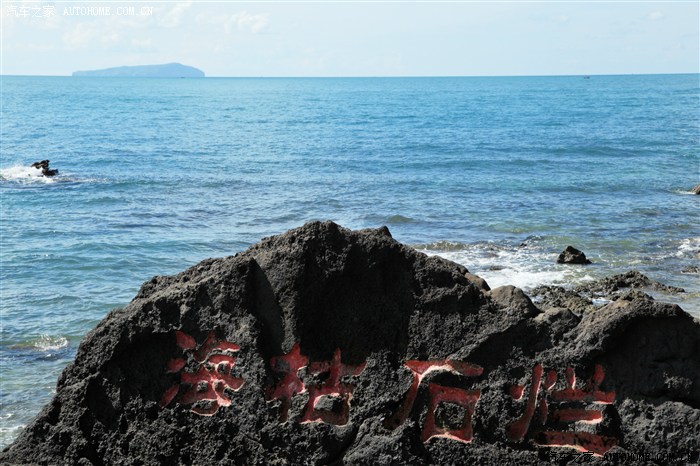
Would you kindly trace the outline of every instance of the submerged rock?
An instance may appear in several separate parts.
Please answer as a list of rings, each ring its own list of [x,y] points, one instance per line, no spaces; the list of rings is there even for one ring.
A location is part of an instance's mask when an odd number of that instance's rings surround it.
[[[83,339],[74,362],[61,373],[55,397],[0,456],[1,464],[282,464],[561,464],[565,454],[583,449],[608,458],[602,464],[617,463],[612,454],[669,454],[697,462],[700,443],[695,426],[700,425],[700,324],[677,306],[637,299],[616,302],[580,317],[564,309],[539,311],[517,287],[502,287],[488,292],[473,283],[464,267],[437,257],[428,257],[393,240],[387,229],[350,231],[330,222],[315,222],[265,240],[232,257],[206,260],[177,275],[148,280],[128,307],[113,311]]]
[[[566,264],[580,264],[584,265],[592,262],[586,258],[585,254],[581,251],[571,246],[567,246],[560,254],[557,259],[557,263]]]

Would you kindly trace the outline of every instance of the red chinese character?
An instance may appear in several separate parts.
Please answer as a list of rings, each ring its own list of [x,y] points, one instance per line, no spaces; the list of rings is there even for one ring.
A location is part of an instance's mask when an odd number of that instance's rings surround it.
[[[550,370],[543,381],[543,366],[537,363],[532,370],[532,380],[524,413],[520,418],[508,425],[507,430],[508,437],[512,440],[522,440],[527,433],[536,411],[539,411],[539,422],[544,425],[549,421],[553,423],[570,423],[581,422],[591,424],[601,423],[603,416],[602,411],[567,407],[555,409],[550,414],[545,392],[537,403],[538,396],[541,386],[548,392],[553,403],[572,402],[591,402],[595,404],[611,404],[615,398],[614,392],[604,392],[598,389],[604,378],[604,371],[601,365],[595,365],[594,374],[584,389],[575,388],[576,380],[575,373],[571,367],[566,368],[566,387],[560,390],[551,390],[556,381],[556,373]],[[617,438],[593,434],[588,432],[545,430],[535,433],[533,437],[536,443],[542,446],[573,448],[583,452],[591,452],[595,455],[601,456],[618,443]],[[518,401],[523,396],[524,386],[516,385],[511,388],[511,396]]]
[[[309,367],[309,372],[319,375],[328,374],[325,382],[319,385],[312,385],[308,387],[309,398],[301,417],[300,422],[304,423],[313,422],[323,422],[338,425],[346,425],[349,417],[349,405],[352,395],[353,385],[339,382],[342,376],[358,376],[364,369],[366,363],[356,366],[350,366],[341,363],[340,349],[336,349],[332,361],[314,362]],[[266,398],[268,400],[281,399],[280,418],[281,423],[287,421],[291,400],[294,395],[306,392],[307,388],[298,375],[298,371],[307,366],[309,362],[308,357],[302,355],[299,344],[295,343],[290,352],[282,356],[271,358],[270,363],[274,371],[285,374],[275,385],[266,389]],[[323,406],[324,402],[328,402],[328,406]]]
[[[292,397],[296,394],[304,393],[306,389],[302,381],[298,376],[298,371],[308,365],[308,357],[302,355],[300,349],[299,344],[296,342],[290,352],[282,356],[271,358],[270,363],[274,371],[284,373],[284,377],[273,387],[268,387],[266,391],[266,399],[269,401],[275,399],[281,400],[280,414],[279,418],[280,422],[286,422],[288,418],[288,413]]]
[[[189,387],[178,399],[180,404],[193,404],[191,411],[197,414],[210,416],[217,412],[220,406],[230,406],[231,400],[225,392],[226,389],[237,391],[243,386],[245,380],[231,376],[231,371],[235,363],[234,353],[240,350],[239,346],[233,343],[217,339],[213,332],[209,333],[204,343],[195,350],[197,345],[195,339],[181,331],[176,331],[176,341],[179,347],[193,358],[199,364],[196,372],[181,372],[188,360],[181,358],[171,359],[167,364],[166,373],[180,373],[180,382],[171,386],[162,397],[160,403],[162,407],[168,406],[178,395],[183,384]],[[194,404],[200,401],[209,402],[204,404]]]
[[[312,363],[309,368],[310,372],[314,374],[328,374],[327,378],[323,384],[309,386],[309,399],[303,412],[301,422],[323,422],[338,425],[346,425],[349,417],[349,404],[352,397],[353,385],[339,382],[342,376],[357,376],[365,369],[366,362],[356,366],[350,366],[341,363],[341,356],[340,349],[335,350],[332,361],[316,362]],[[331,404],[332,409],[321,408],[319,405],[324,399],[331,402],[336,401],[340,404],[339,411]]]
[[[429,393],[429,404],[428,413],[421,436],[423,443],[434,437],[443,437],[467,443],[472,440],[472,418],[476,404],[480,396],[480,390],[467,390],[444,386],[431,382],[428,387]],[[392,430],[403,424],[411,413],[421,382],[428,374],[436,372],[448,372],[459,375],[472,376],[480,376],[483,372],[483,368],[466,362],[447,360],[437,360],[429,361],[409,360],[404,365],[412,371],[413,378],[411,386],[402,405],[388,418],[384,422],[385,427]],[[456,404],[465,408],[465,415],[461,427],[457,429],[448,429],[436,426],[435,417],[435,411],[441,402]]]

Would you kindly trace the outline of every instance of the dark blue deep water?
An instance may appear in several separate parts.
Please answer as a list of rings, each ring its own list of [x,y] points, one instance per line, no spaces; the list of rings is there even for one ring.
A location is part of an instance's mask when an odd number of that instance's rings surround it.
[[[292,79],[155,79],[2,77],[1,243],[0,446],[9,443],[52,395],[59,372],[72,359],[81,337],[114,307],[126,305],[144,281],[154,275],[173,274],[205,258],[235,254],[260,239],[316,219],[330,219],[350,228],[388,226],[398,240],[458,261],[496,286],[509,283],[528,289],[539,284],[575,284],[635,267],[662,282],[687,288],[687,294],[668,298],[696,316],[700,315],[700,278],[680,271],[700,259],[699,197],[687,193],[700,179],[700,95],[698,75],[591,77]],[[568,243],[585,251],[595,264],[588,267],[557,266],[556,256]],[[48,181],[26,166],[46,158],[61,175]]]

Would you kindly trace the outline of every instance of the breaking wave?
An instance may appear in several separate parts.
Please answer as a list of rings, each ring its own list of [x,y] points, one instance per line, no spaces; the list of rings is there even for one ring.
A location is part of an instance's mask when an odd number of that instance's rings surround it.
[[[54,351],[63,348],[67,347],[69,343],[67,338],[60,336],[51,336],[44,334],[37,339],[33,342],[33,346],[37,349],[44,351]]]
[[[37,338],[23,342],[10,345],[10,348],[21,350],[36,350],[44,352],[56,351],[68,347],[69,343],[68,338],[61,336],[51,336],[47,334],[42,334]]]
[[[53,177],[49,177],[43,176],[41,169],[20,165],[15,165],[7,168],[0,169],[0,180],[5,181],[11,181],[24,184],[35,183],[46,183],[44,184],[56,183],[60,178],[60,174]]]
[[[693,238],[688,238],[681,240],[679,245],[677,249],[676,256],[679,258],[686,258],[693,259],[700,258],[700,237],[695,237]]]
[[[105,179],[85,178],[80,178],[67,174],[60,170],[58,175],[50,177],[43,176],[41,169],[33,168],[29,166],[21,165],[14,165],[12,166],[0,169],[0,182],[4,182],[13,183],[21,185],[49,185],[57,183],[83,183],[102,182],[106,181]]]
[[[539,238],[535,238],[534,243],[527,241],[518,245],[487,242],[468,244],[444,241],[423,245],[419,245],[415,248],[429,255],[437,255],[465,266],[470,272],[478,275],[485,279],[492,288],[507,285],[513,285],[528,291],[540,285],[573,285],[594,279],[585,268],[569,267],[556,264],[557,254],[544,245],[535,244]]]

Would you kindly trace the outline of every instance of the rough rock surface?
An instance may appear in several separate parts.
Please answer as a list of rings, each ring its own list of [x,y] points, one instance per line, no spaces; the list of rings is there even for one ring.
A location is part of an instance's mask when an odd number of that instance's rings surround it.
[[[542,312],[517,288],[505,287],[486,292],[467,278],[465,267],[417,252],[393,240],[387,229],[350,231],[329,222],[316,222],[268,239],[233,257],[206,260],[177,275],[150,279],[126,308],[112,311],[81,343],[75,360],[60,376],[55,397],[14,442],[0,454],[1,464],[102,465],[255,464],[576,464],[575,447],[603,455],[596,464],[681,464],[698,462],[700,442],[700,324],[675,305],[641,299],[619,300],[580,317],[563,308]],[[667,455],[664,459],[631,460],[611,455]]]
[[[557,263],[566,264],[580,264],[582,265],[589,264],[592,262],[586,258],[585,254],[581,251],[571,246],[567,246],[560,254],[557,259]]]
[[[465,273],[465,275],[469,281],[470,281],[483,291],[490,291],[491,289],[486,280],[479,276],[469,273]]]
[[[652,279],[637,271],[633,270],[625,273],[612,276],[576,287],[573,291],[580,293],[592,294],[611,297],[619,290],[625,288],[646,288],[666,293],[680,293],[685,292],[683,288],[666,285]]]
[[[591,300],[572,291],[559,286],[540,286],[533,289],[529,294],[534,298],[536,303],[540,308],[545,310],[549,308],[562,308],[567,309],[579,315],[586,312],[596,309]]]

